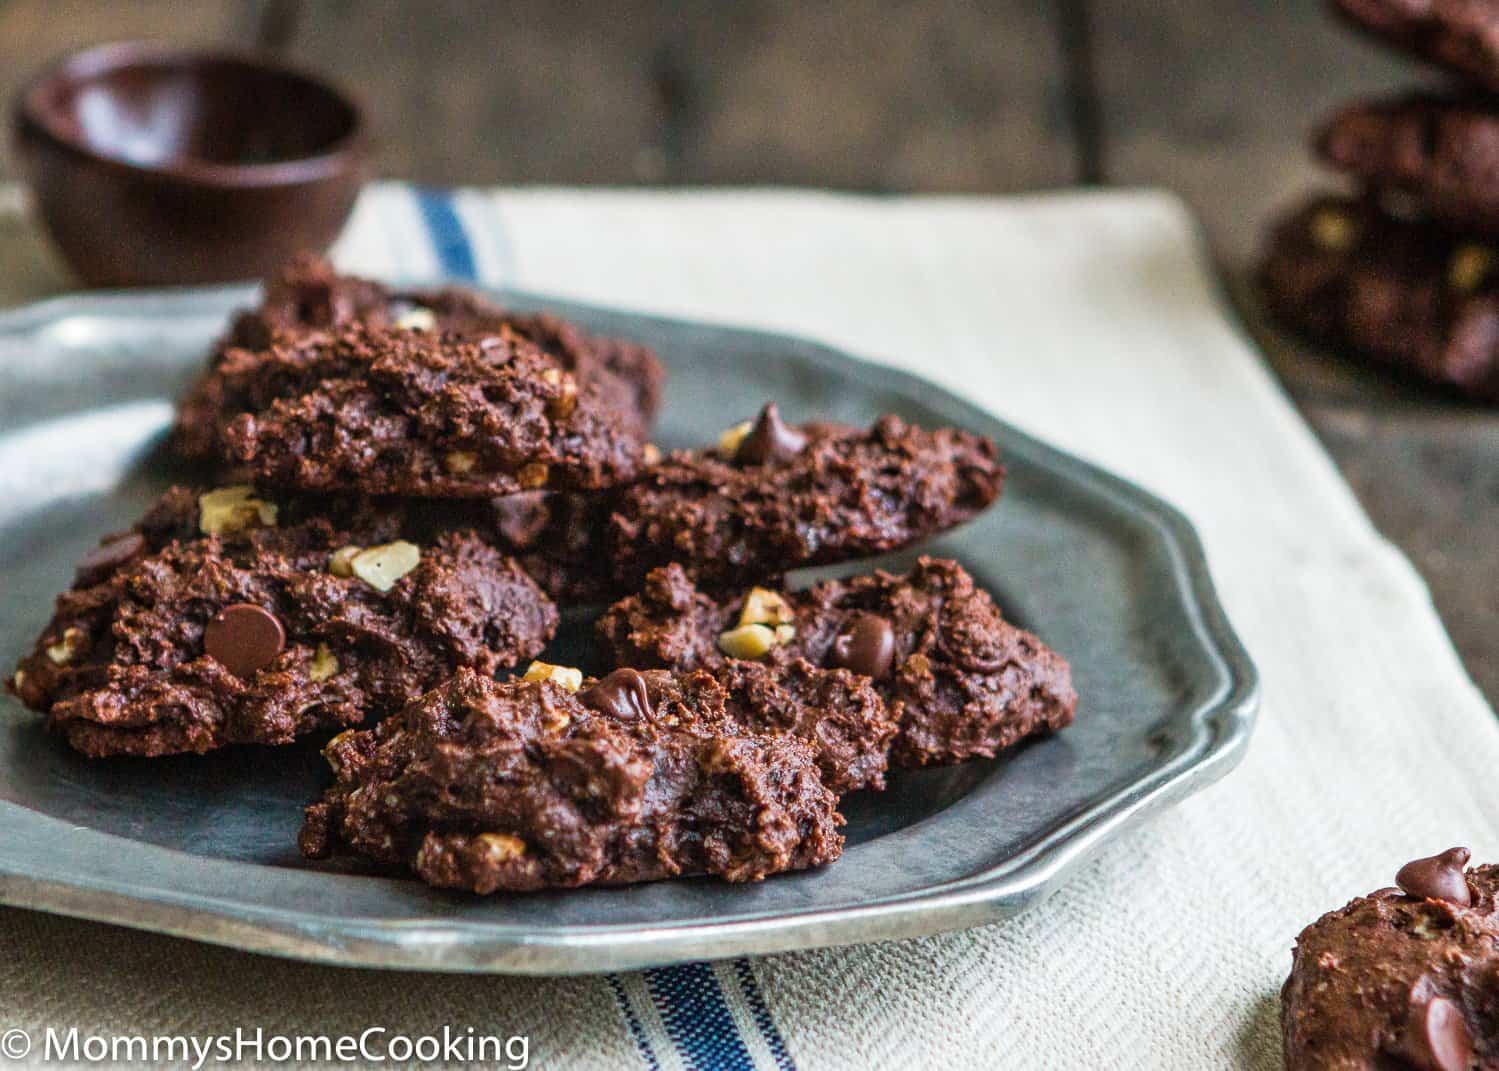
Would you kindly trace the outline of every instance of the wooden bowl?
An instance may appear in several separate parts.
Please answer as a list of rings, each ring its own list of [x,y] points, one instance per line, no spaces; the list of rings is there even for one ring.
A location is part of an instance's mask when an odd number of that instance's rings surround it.
[[[118,286],[218,282],[264,277],[297,251],[326,249],[344,223],[368,171],[369,149],[362,112],[353,100],[320,79],[256,56],[127,41],[90,48],[59,61],[22,88],[15,103],[15,133],[19,156],[46,225],[70,264],[88,284]]]

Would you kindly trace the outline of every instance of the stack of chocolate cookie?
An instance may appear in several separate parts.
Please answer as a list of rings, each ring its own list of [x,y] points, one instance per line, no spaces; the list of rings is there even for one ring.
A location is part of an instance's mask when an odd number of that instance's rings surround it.
[[[269,284],[261,306],[238,316],[180,405],[171,447],[205,474],[201,486],[171,488],[131,530],[109,537],[86,559],[9,688],[89,757],[148,757],[336,733],[324,750],[336,781],[306,812],[302,851],[413,871],[436,885],[486,892],[711,874],[738,881],[833,861],[841,850],[839,795],[883,787],[888,768],[979,759],[1070,723],[1076,701],[1065,661],[1008,622],[957,562],[923,559],[903,577],[880,572],[791,591],[781,579],[789,570],[900,549],[970,518],[998,498],[1004,475],[992,442],[957,429],[920,429],[888,415],[867,428],[786,422],[773,403],[704,447],[664,453],[649,441],[665,378],[656,356],[631,342],[596,338],[551,317],[510,313],[469,292],[396,292],[304,259]],[[599,607],[600,665],[579,668],[548,661],[559,605]]]
[[[1315,137],[1315,151],[1326,164],[1354,180],[1356,195],[1320,195],[1275,225],[1259,278],[1270,309],[1287,324],[1385,365],[1486,402],[1499,402],[1499,103],[1499,7],[1462,0],[1335,0],[1334,7],[1355,25],[1393,47],[1439,65],[1456,77],[1451,89],[1350,105],[1328,119]]]

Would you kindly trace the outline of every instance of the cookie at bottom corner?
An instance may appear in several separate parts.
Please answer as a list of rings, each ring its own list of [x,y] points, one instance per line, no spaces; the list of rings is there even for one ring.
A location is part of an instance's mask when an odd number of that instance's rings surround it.
[[[1396,885],[1358,898],[1307,927],[1296,940],[1291,973],[1282,990],[1281,1022],[1287,1071],[1337,1068],[1343,1071],[1495,1071],[1499,1061],[1499,866],[1465,868],[1471,856],[1466,848],[1454,848],[1435,856],[1414,860],[1399,870]]]

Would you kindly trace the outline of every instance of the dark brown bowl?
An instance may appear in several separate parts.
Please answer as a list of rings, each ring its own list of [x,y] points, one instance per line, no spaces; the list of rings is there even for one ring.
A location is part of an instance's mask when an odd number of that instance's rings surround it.
[[[362,113],[352,100],[320,79],[253,55],[187,49],[159,43],[127,42],[99,46],[68,56],[22,88],[15,103],[15,143],[47,227],[73,268],[90,284],[120,286],[217,282],[263,277],[300,249],[324,250],[338,234],[366,176],[369,154]]]

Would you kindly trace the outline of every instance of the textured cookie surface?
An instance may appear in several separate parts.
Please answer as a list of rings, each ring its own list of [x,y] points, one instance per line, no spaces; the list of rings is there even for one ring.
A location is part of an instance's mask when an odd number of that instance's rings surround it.
[[[1288,1071],[1398,1071],[1493,1071],[1499,1064],[1499,867],[1483,866],[1462,873],[1467,851],[1459,849],[1415,863],[1401,871],[1402,884],[1359,898],[1319,919],[1300,934],[1294,951],[1292,971],[1281,993],[1284,1050]]]
[[[306,491],[445,497],[481,497],[537,488],[589,488],[609,485],[633,476],[641,446],[591,390],[534,343],[508,332],[469,343],[432,332],[355,326],[301,336],[263,349],[228,350],[211,373],[218,410],[216,437],[224,463],[267,484]]]
[[[923,429],[886,415],[865,430],[829,424],[785,426],[770,406],[757,422],[739,428],[742,438],[713,449],[674,452],[643,470],[638,481],[603,496],[540,495],[497,505],[496,527],[505,545],[518,555],[549,592],[575,599],[604,601],[639,589],[650,569],[680,563],[704,588],[722,588],[774,577],[796,568],[869,556],[903,548],[972,518],[997,498],[1005,475],[991,440],[953,428]],[[761,436],[767,422],[780,431]]]
[[[1499,246],[1459,236],[1433,224],[1394,219],[1368,203],[1323,196],[1276,225],[1258,279],[1270,310],[1285,323],[1379,363],[1486,402],[1499,399]]]
[[[1427,214],[1460,228],[1476,229],[1492,235],[1499,232],[1499,115],[1490,104],[1478,101],[1421,96],[1362,103],[1343,108],[1326,123],[1316,141],[1322,159],[1378,191],[1399,193],[1415,202]]]
[[[261,305],[240,313],[210,359],[209,367],[181,402],[172,444],[178,453],[191,459],[210,460],[218,453],[217,428],[223,419],[224,400],[213,370],[231,348],[258,350],[314,332],[360,323],[376,328],[390,328],[401,322],[475,342],[508,332],[535,343],[558,359],[563,369],[574,373],[583,389],[595,392],[603,406],[617,414],[627,431],[643,440],[648,436],[659,406],[666,372],[651,350],[624,340],[591,336],[570,323],[548,315],[512,313],[471,292],[458,289],[396,291],[372,280],[336,273],[328,262],[311,256],[295,260],[268,282]]]
[[[727,695],[706,675],[680,682],[652,674],[585,683],[577,692],[550,680],[498,683],[466,671],[374,729],[342,734],[325,751],[337,780],[320,801],[308,806],[299,845],[310,858],[345,853],[379,865],[408,868],[433,885],[482,893],[639,882],[699,873],[744,882],[833,861],[843,848],[835,797],[822,783],[811,748],[793,736],[744,733],[726,714]]]
[[[515,563],[469,532],[447,532],[423,544],[406,541],[398,520],[367,510],[334,521],[308,512],[312,503],[275,502],[244,487],[200,495],[180,487],[168,492],[135,529],[108,540],[82,562],[74,588],[60,596],[51,621],[8,685],[78,749],[91,756],[199,752],[234,743],[280,744],[314,730],[345,726],[388,715],[465,665],[489,673],[535,656],[551,637],[558,619],[555,607]]]
[[[616,666],[702,668],[718,673],[751,661],[777,666],[804,660],[814,666],[845,669],[870,679],[900,725],[891,757],[898,766],[949,763],[991,756],[1029,736],[1059,730],[1072,722],[1077,702],[1067,663],[1032,635],[1007,623],[988,595],[957,562],[924,558],[906,575],[884,573],[826,581],[797,592],[759,589],[719,598],[702,593],[679,566],[658,569],[649,575],[641,593],[614,604],[597,624]]]
[[[714,668],[711,673],[674,673],[646,671],[643,675],[653,693],[695,710],[716,707],[721,690],[724,716],[742,732],[786,734],[806,743],[813,751],[824,784],[837,795],[861,789],[883,789],[889,753],[898,729],[894,711],[867,679],[843,669],[822,669],[800,659],[784,660],[772,665],[737,660]],[[709,694],[696,699],[710,680]]]

